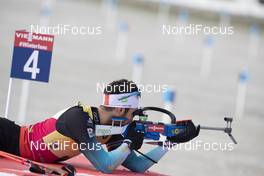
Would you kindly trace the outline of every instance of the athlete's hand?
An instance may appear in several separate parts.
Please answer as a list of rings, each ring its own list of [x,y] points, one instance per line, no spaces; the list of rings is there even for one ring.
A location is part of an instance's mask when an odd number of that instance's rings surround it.
[[[136,124],[135,120],[134,122],[130,123],[127,128],[126,131],[125,141],[126,139],[130,141],[131,141],[130,148],[132,150],[136,150],[140,149],[143,143],[144,137],[144,133],[135,131]]]
[[[196,127],[191,120],[188,120],[184,121],[176,122],[177,125],[185,126],[184,132],[181,133],[175,136],[171,137],[167,137],[167,140],[174,143],[182,143],[187,142],[198,136],[200,129],[200,125],[199,125]]]

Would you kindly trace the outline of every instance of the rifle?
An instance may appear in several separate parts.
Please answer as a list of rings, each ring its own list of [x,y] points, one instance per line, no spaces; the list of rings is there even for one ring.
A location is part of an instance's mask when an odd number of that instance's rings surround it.
[[[151,144],[161,145],[162,141],[160,141],[161,134],[162,135],[166,137],[172,137],[180,134],[185,132],[185,127],[186,126],[177,124],[175,115],[171,112],[165,109],[157,107],[144,107],[137,110],[133,113],[133,116],[139,116],[139,120],[135,120],[136,122],[136,126],[135,131],[139,131],[144,133],[144,139],[155,140],[151,142],[146,142],[144,143]],[[110,135],[121,134],[125,135],[127,124],[126,126],[122,126],[122,121],[128,120],[126,119],[128,118],[120,117],[115,117],[117,118],[112,118],[112,125],[96,125],[95,132],[96,136],[103,136]],[[222,131],[228,135],[234,144],[237,144],[237,142],[233,136],[232,133],[232,128],[231,126],[233,119],[229,117],[225,117],[224,120],[226,123],[226,127],[218,127],[200,126],[201,131],[202,130],[209,130]],[[169,116],[171,120],[171,123],[167,124],[161,122],[157,122],[147,121],[148,117],[146,111],[154,111],[163,113]],[[117,121],[119,124],[117,127],[116,124]]]
[[[172,137],[180,134],[185,132],[185,126],[181,125],[177,125],[176,118],[174,114],[168,110],[156,107],[145,107],[141,109],[139,109],[133,113],[134,116],[139,116],[139,120],[136,120],[136,130],[144,133],[144,138],[147,139],[156,140],[160,140],[160,135],[162,135],[168,137]],[[218,127],[200,126],[201,131],[202,130],[209,130],[222,131],[228,135],[234,144],[237,144],[237,142],[233,136],[232,133],[232,124],[233,118],[227,117],[225,117],[224,120],[226,123],[226,127]],[[169,124],[165,124],[161,122],[157,122],[147,121],[148,116],[145,112],[150,110],[155,111],[157,111],[166,114],[170,117],[171,121],[171,123]],[[155,144],[152,142],[146,142],[149,144]],[[161,143],[157,142],[155,143],[159,144]]]

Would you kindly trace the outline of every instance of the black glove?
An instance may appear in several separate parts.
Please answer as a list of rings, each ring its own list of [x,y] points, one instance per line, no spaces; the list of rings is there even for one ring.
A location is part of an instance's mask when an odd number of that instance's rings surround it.
[[[184,131],[177,135],[172,137],[167,137],[167,140],[174,143],[182,143],[187,142],[198,136],[200,129],[200,125],[199,125],[196,127],[191,120],[188,120],[184,121],[176,122],[177,125],[184,126]]]
[[[126,130],[126,134],[124,142],[128,142],[130,149],[132,150],[136,150],[140,149],[143,143],[144,137],[144,133],[135,131],[136,124],[135,120],[134,122],[130,123],[127,128]],[[128,140],[129,141],[131,142],[129,144]]]

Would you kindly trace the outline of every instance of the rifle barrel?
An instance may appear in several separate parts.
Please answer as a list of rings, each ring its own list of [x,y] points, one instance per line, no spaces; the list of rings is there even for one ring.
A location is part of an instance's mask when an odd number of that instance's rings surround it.
[[[207,130],[211,130],[224,131],[225,133],[226,128],[216,127],[200,126],[200,129]]]

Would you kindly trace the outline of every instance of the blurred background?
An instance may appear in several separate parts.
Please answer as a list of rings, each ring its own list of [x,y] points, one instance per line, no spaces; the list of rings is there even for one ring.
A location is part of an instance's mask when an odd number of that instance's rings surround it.
[[[234,117],[233,134],[239,142],[232,151],[208,151],[201,149],[193,151],[182,150],[171,151],[157,164],[150,170],[169,175],[212,175],[216,176],[225,175],[263,175],[264,171],[263,130],[264,116],[264,42],[263,38],[264,12],[264,5],[262,0],[193,0],[186,1],[180,0],[161,1],[157,0],[106,0],[101,1],[83,0],[45,0],[41,1],[27,0],[0,0],[0,81],[0,115],[4,117],[6,104],[15,30],[23,29],[30,30],[30,24],[52,26],[63,24],[79,26],[89,26],[91,31],[90,35],[75,35],[68,33],[64,35],[55,35],[54,45],[49,83],[31,82],[13,78],[8,117],[20,124],[29,124],[37,122],[51,116],[63,108],[71,106],[81,101],[87,104],[96,106],[101,103],[102,95],[97,86],[99,84],[108,83],[114,80],[124,78],[131,79],[143,85],[153,85],[157,90],[160,85],[165,85],[170,88],[168,93],[160,91],[150,92],[143,91],[141,105],[165,107],[173,111],[178,119],[191,118],[197,124],[215,126],[224,126],[223,117]],[[206,26],[233,26],[233,35],[206,35],[202,33],[193,35],[165,34],[163,30],[164,25],[177,26],[186,26],[190,24],[200,24]],[[218,132],[201,131],[199,137],[195,139],[207,142],[216,142],[224,144],[231,142],[226,134]],[[158,116],[152,116],[151,120],[163,120]],[[100,34],[95,34],[95,27],[100,27]],[[143,150],[147,150],[153,146],[145,146]]]

